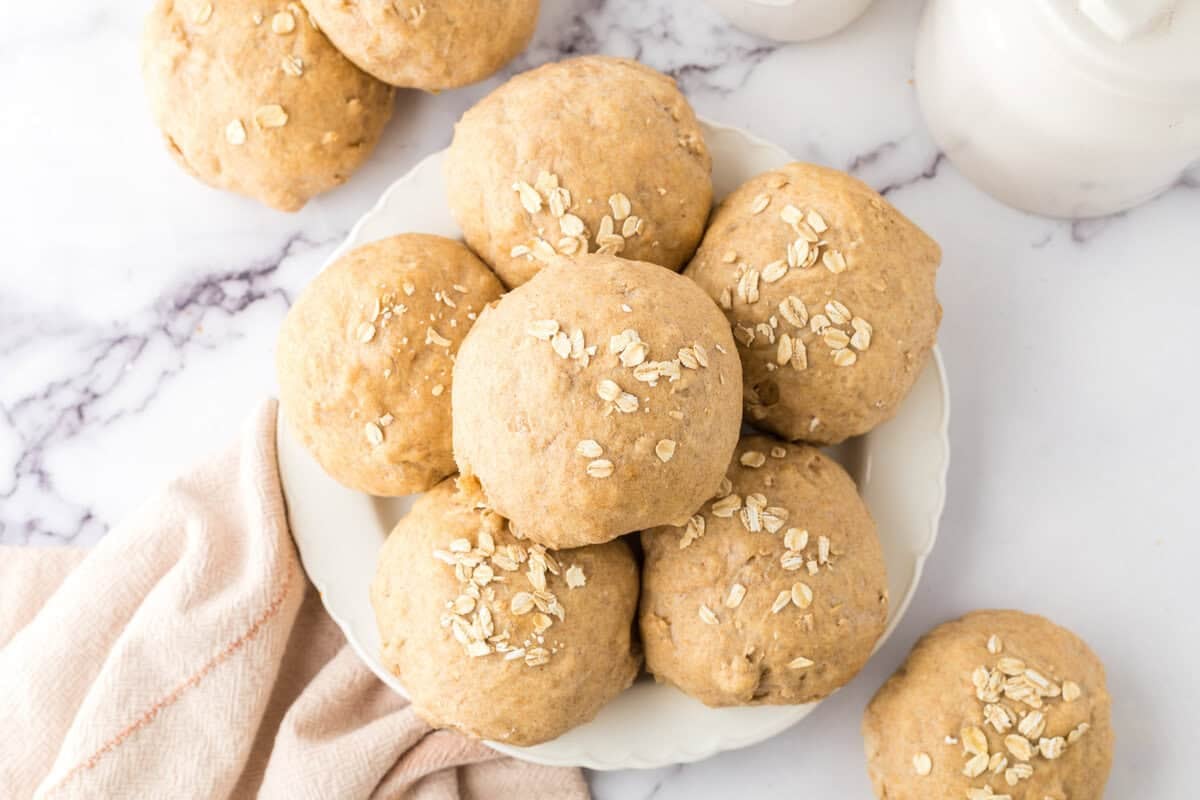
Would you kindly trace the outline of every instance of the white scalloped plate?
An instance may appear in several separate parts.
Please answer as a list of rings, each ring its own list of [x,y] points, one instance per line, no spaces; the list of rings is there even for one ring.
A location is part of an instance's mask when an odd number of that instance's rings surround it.
[[[892,604],[885,640],[907,609],[936,536],[943,504],[949,455],[948,428],[949,402],[942,359],[936,351],[894,420],[839,448],[833,453],[851,472],[880,529]],[[368,595],[378,550],[390,530],[411,505],[412,498],[381,499],[348,490],[327,476],[280,422],[278,436],[278,462],[292,530],[306,572],[352,646],[382,681],[403,695],[404,690],[379,660],[380,644]],[[575,765],[598,769],[647,768],[702,759],[721,751],[747,746],[773,736],[808,715],[816,705],[712,709],[644,676],[587,723],[548,743],[524,748],[489,742],[494,748],[519,758],[550,765]],[[427,157],[386,191],[376,206],[360,220],[330,262],[355,246],[402,232],[427,232],[460,239],[460,233],[447,207],[441,169],[443,152]],[[713,156],[715,193],[719,199],[750,177],[793,160],[782,149],[737,130],[705,122],[703,131]]]

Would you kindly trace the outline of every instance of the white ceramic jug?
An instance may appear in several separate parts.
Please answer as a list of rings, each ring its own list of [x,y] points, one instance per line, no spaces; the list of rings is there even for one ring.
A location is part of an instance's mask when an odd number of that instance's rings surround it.
[[[919,32],[915,58],[915,80],[919,102],[933,136],[953,164],[986,192],[1015,207],[1056,217],[1089,217],[1117,212],[1138,205],[1174,184],[1200,156],[1200,0],[928,0]]]
[[[737,27],[763,37],[781,41],[805,41],[830,35],[849,24],[864,12],[874,0],[709,0],[709,2]]]

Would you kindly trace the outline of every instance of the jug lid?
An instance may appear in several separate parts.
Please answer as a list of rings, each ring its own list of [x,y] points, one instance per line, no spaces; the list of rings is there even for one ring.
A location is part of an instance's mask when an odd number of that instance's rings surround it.
[[[1048,0],[1046,6],[1054,23],[1059,26],[1069,44],[1088,65],[1102,70],[1106,77],[1136,91],[1170,100],[1185,100],[1200,94],[1200,0]]]

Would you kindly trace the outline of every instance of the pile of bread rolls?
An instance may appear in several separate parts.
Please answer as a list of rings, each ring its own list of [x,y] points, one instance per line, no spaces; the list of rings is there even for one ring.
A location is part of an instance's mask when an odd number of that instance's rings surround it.
[[[370,591],[387,663],[430,724],[513,745],[542,743],[590,719],[644,670],[708,705],[795,704],[822,699],[854,677],[873,650],[889,616],[886,570],[876,526],[848,473],[817,448],[867,433],[894,414],[929,358],[941,316],[934,285],[941,251],[928,236],[864,183],[833,169],[796,163],[755,176],[712,209],[711,157],[693,110],[670,79],[632,61],[584,57],[542,66],[502,85],[462,116],[444,161],[449,203],[465,242],[415,232],[358,247],[319,274],[288,313],[277,347],[281,400],[289,428],[330,475],[351,488],[387,497],[423,493],[384,544]],[[879,797],[1083,797],[1106,776],[1111,737],[1102,667],[1080,641],[1044,620],[1013,613],[972,616],[932,633],[871,706],[865,729],[873,779]],[[318,24],[334,37],[352,28],[327,23],[325,3],[315,3]],[[357,61],[380,56],[374,45],[344,50]]]

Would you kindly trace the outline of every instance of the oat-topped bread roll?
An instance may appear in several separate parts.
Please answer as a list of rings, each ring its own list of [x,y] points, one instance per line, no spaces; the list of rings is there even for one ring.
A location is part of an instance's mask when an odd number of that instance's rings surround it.
[[[918,376],[935,341],[942,311],[935,295],[935,274],[941,258],[939,246],[872,189],[842,172],[796,162],[749,180],[725,199],[715,213],[704,240],[686,272],[720,303],[734,329],[744,367],[747,421],[786,438],[828,445],[864,433],[892,416]]]
[[[590,55],[547,65],[514,77],[471,108],[458,123],[444,165],[450,207],[469,244],[511,288],[528,281],[555,253],[569,256],[591,252],[621,255],[678,270],[692,254],[701,238],[711,203],[711,160],[694,113],[672,79],[634,61]]]
[[[600,708],[632,683],[640,664],[630,637],[638,589],[637,567],[624,541],[555,552],[515,538],[502,518],[478,508],[449,479],[421,498],[388,538],[380,554],[371,597],[382,642],[382,659],[408,692],[417,712],[432,725],[515,745],[531,745],[549,740],[592,718]]]
[[[821,699],[851,680],[866,662],[885,627],[888,605],[886,570],[875,526],[851,479],[841,467],[814,448],[753,435],[741,440],[721,490],[684,526],[654,528],[642,534],[644,557],[640,623],[647,668],[658,680],[668,682],[710,706],[805,703]]]
[[[306,5],[321,29],[341,52],[365,71],[392,85],[435,91],[463,86],[493,75],[527,46],[537,24],[539,0],[336,0],[305,0]]]
[[[422,234],[403,234],[357,247],[322,271],[304,291],[286,316],[278,341],[277,364],[282,409],[290,429],[329,474],[347,487],[377,495],[394,496],[424,491],[454,471],[450,418],[452,373],[455,354],[477,314],[503,291],[497,279],[464,245],[446,238]]]
[[[1042,617],[1015,611],[978,611],[935,628],[917,643],[904,666],[885,683],[868,706],[863,723],[868,768],[876,797],[888,800],[1098,800],[1103,796],[1112,760],[1111,702],[1101,661],[1077,636]]]
[[[207,184],[251,197],[279,210],[296,211],[314,196],[343,183],[371,153],[391,113],[393,89],[356,68],[333,47],[298,3],[189,0],[158,0],[147,19],[143,40],[143,75],[153,114],[171,152],[185,169]]]
[[[479,481],[489,504],[531,540],[552,547],[570,547],[605,541],[649,526],[684,522],[718,487],[740,430],[740,368],[728,327],[715,305],[689,280],[660,266],[594,254],[554,263],[483,313],[462,346],[455,367],[453,410],[455,459],[467,482]]]

